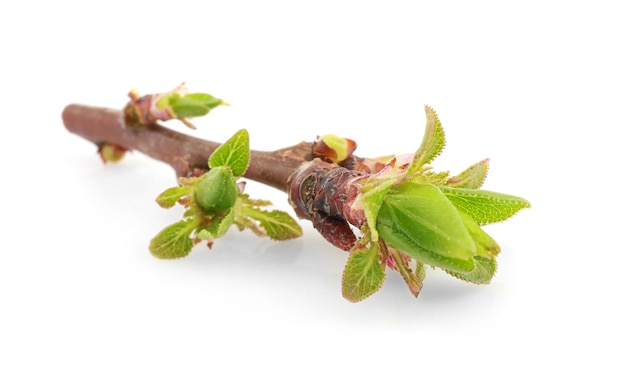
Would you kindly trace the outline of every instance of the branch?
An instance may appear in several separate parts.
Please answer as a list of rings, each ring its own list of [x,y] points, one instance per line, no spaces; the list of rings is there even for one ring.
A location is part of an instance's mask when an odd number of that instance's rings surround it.
[[[71,104],[66,107],[62,114],[63,121],[67,130],[88,140],[100,147],[105,144],[112,144],[130,150],[136,150],[150,157],[168,164],[173,168],[177,176],[182,177],[188,176],[197,170],[206,171],[208,158],[220,144],[180,133],[156,124],[151,124],[142,128],[126,126],[122,111],[90,106]],[[288,192],[287,180],[300,164],[312,159],[313,143],[302,142],[293,146],[273,151],[251,151],[250,164],[244,177],[270,186]]]

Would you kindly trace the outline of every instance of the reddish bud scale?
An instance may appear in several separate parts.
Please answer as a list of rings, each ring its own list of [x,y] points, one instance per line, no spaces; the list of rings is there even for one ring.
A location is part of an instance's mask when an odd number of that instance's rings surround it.
[[[289,177],[288,184],[289,201],[299,218],[311,220],[315,228],[331,243],[344,250],[350,250],[354,245],[356,238],[349,224],[353,225],[359,228],[364,224],[365,218],[362,210],[356,210],[353,206],[355,200],[359,193],[363,180],[370,176],[366,173],[348,169],[317,159],[303,164]]]

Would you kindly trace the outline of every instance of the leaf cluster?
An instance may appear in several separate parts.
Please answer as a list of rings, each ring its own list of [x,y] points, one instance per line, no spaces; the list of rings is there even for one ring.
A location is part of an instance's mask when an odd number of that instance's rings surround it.
[[[154,256],[165,259],[179,258],[188,255],[195,244],[205,240],[211,246],[214,240],[223,236],[233,224],[240,230],[249,229],[256,234],[276,240],[286,240],[300,236],[302,232],[297,222],[283,211],[263,209],[272,204],[267,201],[250,199],[248,195],[242,192],[243,185],[238,184],[237,179],[243,175],[248,167],[250,156],[248,131],[242,129],[214,151],[208,159],[209,171],[200,177],[179,178],[179,186],[167,189],[157,197],[156,201],[162,208],[170,208],[178,203],[187,208],[181,220],[164,228],[150,242],[149,249]]]
[[[497,268],[496,257],[500,251],[499,245],[480,226],[505,220],[524,208],[530,208],[530,203],[523,198],[480,189],[487,175],[488,159],[475,163],[455,177],[446,172],[434,172],[429,165],[442,151],[445,145],[445,136],[439,118],[433,109],[426,105],[427,123],[423,139],[410,164],[394,174],[376,174],[364,185],[355,203],[364,211],[367,222],[363,229],[364,237],[351,252],[344,272],[343,285],[344,296],[351,301],[360,301],[378,290],[384,282],[386,265],[396,269],[403,277],[411,292],[417,296],[424,276],[424,265],[440,268],[456,278],[478,284],[485,284],[490,282]]]

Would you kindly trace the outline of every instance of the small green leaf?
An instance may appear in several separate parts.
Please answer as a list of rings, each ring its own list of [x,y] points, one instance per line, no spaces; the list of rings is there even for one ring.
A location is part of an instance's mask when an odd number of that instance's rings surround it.
[[[389,252],[391,255],[397,267],[397,269],[403,278],[413,296],[417,297],[422,289],[423,284],[423,280],[425,276],[425,271],[423,265],[418,260],[416,267],[416,273],[412,272],[401,256],[398,251],[392,248],[388,248]]]
[[[221,104],[223,104],[222,100],[203,93],[196,93],[183,96],[173,96],[169,98],[168,103],[177,117],[182,118],[187,118],[203,116],[207,114],[211,110]]]
[[[474,262],[475,268],[470,272],[466,272],[452,271],[446,270],[446,272],[453,276],[465,281],[477,284],[488,284],[494,276],[497,269],[497,264],[495,258],[487,258],[480,256],[474,256]]]
[[[178,200],[179,200],[184,196],[190,193],[191,189],[188,187],[173,187],[166,190],[162,193],[156,198],[157,203],[163,208],[170,208],[176,204]]]
[[[485,179],[488,172],[489,164],[489,159],[485,159],[471,166],[456,176],[449,179],[447,185],[445,186],[457,188],[476,189],[481,187]]]
[[[193,244],[191,237],[194,227],[191,223],[183,220],[168,226],[158,233],[151,241],[149,247],[150,252],[157,258],[166,259],[180,258],[188,255],[192,248]]]
[[[385,269],[381,264],[379,260],[379,254],[378,243],[374,242],[367,248],[355,248],[351,252],[343,273],[342,284],[342,291],[343,295],[348,301],[357,302],[362,300],[368,297],[380,289],[385,279]]]
[[[485,232],[480,227],[469,215],[460,210],[459,213],[463,219],[465,225],[476,245],[476,255],[490,258],[499,254],[500,248],[496,241]]]
[[[418,172],[424,164],[428,164],[441,153],[445,145],[445,135],[440,121],[435,111],[430,106],[426,105],[425,109],[427,120],[425,131],[421,145],[415,154],[412,162],[407,171],[409,175]]]
[[[245,172],[248,166],[250,157],[249,142],[249,136],[246,129],[241,129],[223,144],[218,147],[212,154],[209,159],[209,166],[212,168],[222,166],[227,166],[231,167],[233,175],[237,177],[242,176]]]
[[[222,237],[233,223],[235,218],[235,210],[232,209],[221,215],[217,215],[211,218],[211,222],[208,226],[203,228],[197,232],[197,237],[203,240],[211,240],[216,239]]]
[[[302,229],[294,219],[290,215],[285,212],[277,210],[267,211],[257,208],[245,205],[237,206],[238,214],[256,220],[264,230],[267,236],[274,240],[286,240],[296,238],[302,236]]]
[[[483,225],[498,222],[507,219],[523,208],[530,208],[530,203],[526,200],[520,197],[483,190],[444,187],[440,187],[441,191],[455,206],[469,215],[480,225]]]
[[[376,225],[381,238],[392,247],[419,261],[433,266],[456,271],[470,271],[474,268],[472,258],[475,254],[476,250],[475,242],[471,237],[458,211],[436,186],[408,181],[392,188],[388,193],[379,211]]]

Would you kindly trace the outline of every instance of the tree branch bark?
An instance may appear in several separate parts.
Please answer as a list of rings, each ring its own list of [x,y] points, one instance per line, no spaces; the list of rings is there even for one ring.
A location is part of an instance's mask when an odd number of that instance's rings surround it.
[[[62,116],[66,129],[99,146],[106,144],[113,144],[129,150],[136,150],[150,157],[168,164],[173,168],[177,176],[187,176],[195,170],[208,170],[207,162],[210,155],[220,144],[177,132],[154,123],[143,127],[127,127],[124,122],[122,111],[90,106],[71,104],[64,109]],[[274,151],[251,151],[250,165],[243,177],[271,186],[287,193],[288,190],[287,179],[301,163],[312,159],[313,143],[303,142],[292,146]]]

